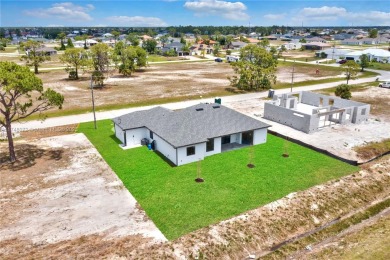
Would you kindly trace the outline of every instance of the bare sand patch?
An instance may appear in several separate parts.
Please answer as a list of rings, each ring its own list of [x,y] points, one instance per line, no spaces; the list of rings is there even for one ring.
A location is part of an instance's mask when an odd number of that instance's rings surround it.
[[[30,241],[34,244],[51,244],[90,235],[99,235],[109,239],[117,238],[131,235],[143,237],[152,243],[160,242],[166,240],[164,236],[139,206],[135,199],[101,157],[96,150],[83,134],[74,134],[61,136],[45,138],[38,141],[29,141],[29,146],[39,145],[39,148],[31,147],[27,153],[34,162],[27,165],[21,165],[17,168],[3,163],[1,174],[2,184],[0,190],[3,216],[0,221],[0,242],[16,239]],[[56,158],[46,153],[50,152],[58,154]],[[20,157],[27,156],[19,153]],[[32,149],[36,149],[34,153]]]

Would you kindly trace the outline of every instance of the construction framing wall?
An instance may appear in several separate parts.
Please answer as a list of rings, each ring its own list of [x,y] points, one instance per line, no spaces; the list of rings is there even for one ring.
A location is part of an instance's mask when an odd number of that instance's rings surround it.
[[[311,92],[305,91],[301,92],[295,92],[288,94],[274,95],[273,100],[265,103],[264,110],[264,118],[286,125],[303,132],[310,133],[317,131],[321,128],[334,124],[340,124],[359,123],[367,120],[370,112],[370,105],[364,103],[343,99],[337,97],[324,95]]]

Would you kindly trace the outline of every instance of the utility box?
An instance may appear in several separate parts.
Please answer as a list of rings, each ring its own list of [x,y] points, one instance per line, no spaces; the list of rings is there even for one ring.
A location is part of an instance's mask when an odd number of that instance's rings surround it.
[[[275,91],[276,90],[270,89],[269,88],[268,94],[268,98],[273,98]]]

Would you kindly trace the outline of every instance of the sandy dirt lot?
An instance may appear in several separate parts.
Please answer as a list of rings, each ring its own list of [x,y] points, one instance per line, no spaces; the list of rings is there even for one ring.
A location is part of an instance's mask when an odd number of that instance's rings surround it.
[[[366,160],[359,157],[353,148],[371,142],[377,142],[385,139],[390,138],[390,117],[387,110],[390,106],[390,100],[389,89],[380,88],[373,86],[362,91],[353,93],[353,100],[365,102],[371,104],[371,115],[369,120],[360,124],[338,125],[333,125],[329,127],[322,128],[317,132],[311,134],[307,134],[284,125],[262,118],[264,109],[265,100],[260,99],[246,100],[248,101],[230,103],[226,105],[236,110],[265,122],[271,125],[270,129],[289,137],[300,140],[304,142],[328,151],[344,158],[361,162]]]
[[[20,161],[12,167],[6,163],[1,163],[1,185],[0,189],[1,207],[0,230],[0,255],[7,255],[12,248],[25,241],[29,241],[33,245],[43,246],[93,235],[100,236],[107,240],[132,236],[134,240],[146,245],[152,244],[166,240],[164,236],[155,226],[115,174],[104,161],[89,141],[81,133],[56,137],[47,137],[38,141],[26,140],[16,142]],[[1,158],[5,157],[6,144],[1,142]]]
[[[215,96],[228,95],[238,90],[230,88],[230,83],[228,77],[233,75],[233,71],[230,65],[226,63],[218,63],[212,61],[208,62],[198,62],[154,64],[140,71],[135,73],[130,77],[126,77],[116,74],[110,75],[102,89],[96,89],[95,93],[95,102],[98,107],[106,105],[138,103],[153,100],[160,100],[167,99],[184,100],[192,98],[198,98],[201,96]],[[63,106],[64,110],[71,109],[89,108],[91,105],[91,94],[89,89],[90,83],[89,74],[80,75],[80,80],[76,81],[67,79],[67,73],[62,70],[39,73],[38,75],[43,81],[45,87],[53,89],[61,93],[65,96],[65,102]],[[301,64],[296,66],[295,71],[295,82],[300,82],[308,80],[317,80],[340,76],[342,74],[333,68],[322,69],[320,74],[316,74],[315,69],[312,65]],[[292,67],[284,65],[278,67],[277,77],[279,83],[291,82],[291,71]]]

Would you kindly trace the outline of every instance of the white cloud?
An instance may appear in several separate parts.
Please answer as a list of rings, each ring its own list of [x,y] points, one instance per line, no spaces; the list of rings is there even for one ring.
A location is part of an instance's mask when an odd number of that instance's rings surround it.
[[[87,13],[94,9],[93,5],[89,4],[84,7],[84,6],[77,5],[70,2],[64,2],[62,3],[58,3],[52,4],[52,6],[48,8],[44,8],[31,10],[25,10],[23,14],[30,16],[42,18],[57,18],[62,20],[75,21],[89,21],[93,20],[91,16]]]
[[[286,15],[287,14],[283,13],[281,14],[267,14],[263,16],[266,19],[273,20],[277,20],[284,19]]]
[[[135,26],[156,27],[160,27],[167,26],[167,23],[162,20],[162,19],[155,17],[131,16],[133,17],[125,16],[110,16],[112,17],[107,17],[106,20],[110,22],[113,25]]]
[[[189,10],[194,11],[196,16],[203,16],[208,15],[221,16],[227,19],[232,20],[249,20],[249,15],[245,12],[247,8],[242,2],[232,2],[213,0],[200,0],[198,1],[187,1],[183,6]]]
[[[361,13],[352,13],[352,12],[347,14],[346,19],[350,22],[361,25],[369,25],[386,26],[390,26],[390,12],[374,11],[367,11],[369,12]]]
[[[303,22],[308,23],[313,22],[318,23],[321,21],[327,22],[334,21],[339,23],[343,21],[354,24],[359,25],[375,25],[379,26],[390,25],[390,12],[375,11],[357,12],[349,12],[344,8],[339,7],[335,7],[323,6],[324,7],[314,8],[309,7],[299,10],[295,16],[292,16],[292,21],[298,23]]]
[[[321,19],[338,18],[344,16],[347,12],[345,8],[322,6],[324,7],[317,8],[313,8],[307,7],[309,8],[303,8],[299,13],[299,15],[308,18],[317,19]]]

